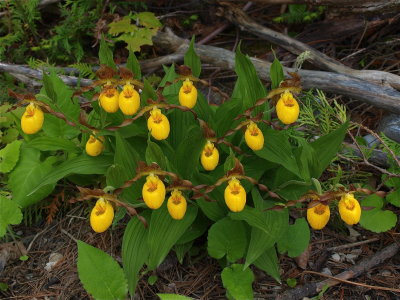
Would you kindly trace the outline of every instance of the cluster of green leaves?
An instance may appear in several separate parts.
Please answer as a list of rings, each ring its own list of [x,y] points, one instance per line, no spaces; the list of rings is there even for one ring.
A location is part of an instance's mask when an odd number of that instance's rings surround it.
[[[141,46],[146,45],[152,45],[152,37],[156,34],[158,30],[162,25],[160,22],[152,12],[141,12],[139,13],[131,13],[128,15],[117,21],[115,21],[109,24],[109,29],[108,33],[117,41],[122,41],[126,43],[128,50],[133,52],[140,51]]]
[[[233,157],[238,158],[244,167],[246,175],[258,180],[280,196],[282,205],[291,200],[295,201],[310,189],[315,189],[315,183],[335,156],[344,138],[349,123],[337,123],[318,138],[307,139],[292,128],[284,130],[275,130],[262,123],[260,127],[266,137],[263,150],[252,152],[244,142],[243,133],[238,131],[226,138],[231,143],[239,147],[245,154],[235,155],[229,147],[219,143],[220,165],[212,172],[205,172],[198,161],[205,142],[199,123],[191,113],[172,109],[166,113],[171,125],[171,134],[165,141],[153,141],[149,136],[144,117],[115,131],[107,130],[107,126],[119,126],[126,118],[121,112],[106,114],[95,101],[91,112],[86,116],[89,124],[99,129],[99,134],[106,137],[106,149],[99,157],[90,157],[83,152],[90,130],[79,123],[80,107],[77,99],[72,96],[73,90],[62,82],[53,71],[43,77],[43,87],[36,97],[64,116],[77,126],[71,126],[54,115],[46,114],[42,131],[32,136],[21,134],[24,140],[15,142],[4,152],[20,153],[6,167],[9,173],[8,184],[12,192],[12,199],[2,200],[2,205],[14,212],[2,227],[19,222],[17,209],[27,207],[40,201],[51,193],[59,180],[64,179],[81,186],[102,182],[102,186],[121,187],[126,180],[133,178],[139,161],[144,161],[149,164],[155,162],[164,170],[174,173],[196,185],[212,185],[232,167]],[[194,241],[202,236],[207,236],[207,251],[210,256],[219,260],[223,266],[222,281],[227,290],[227,297],[238,299],[252,299],[251,284],[255,278],[249,265],[254,265],[280,282],[279,267],[277,253],[285,253],[292,258],[299,255],[307,248],[310,238],[310,231],[304,216],[291,221],[287,207],[277,210],[268,209],[280,203],[247,182],[242,182],[247,193],[247,205],[243,211],[236,213],[229,212],[224,202],[223,191],[225,186],[219,186],[207,195],[214,201],[201,198],[189,202],[188,211],[181,221],[174,220],[170,217],[165,204],[159,209],[150,211],[140,199],[144,179],[140,179],[120,194],[120,200],[137,208],[140,215],[147,220],[148,229],[135,217],[131,219],[125,229],[122,246],[122,268],[111,257],[97,249],[79,242],[79,275],[88,292],[98,299],[108,298],[123,299],[128,291],[133,295],[138,281],[142,275],[157,268],[163,261],[168,253],[173,249],[181,262],[192,246]],[[205,121],[219,137],[240,123],[235,117],[254,105],[257,100],[266,96],[267,91],[261,82],[250,59],[238,49],[236,53],[235,68],[238,78],[230,99],[218,107],[209,105],[203,94],[199,91],[197,104],[194,109],[199,118]],[[165,74],[158,86],[163,88],[162,93],[169,103],[178,105],[178,92],[183,82],[173,82],[178,77],[173,66],[164,68]],[[142,106],[146,105],[145,100],[156,97],[155,89],[146,78],[142,78],[138,61],[131,50],[126,66],[145,84],[141,95]],[[201,71],[201,62],[194,50],[193,40],[184,58],[184,63],[192,69],[194,76],[200,77]],[[112,52],[104,41],[100,45],[99,62],[116,69]],[[281,64],[276,59],[271,67],[271,80],[276,88],[284,78]],[[271,110],[266,102],[255,111],[262,112],[266,120],[271,120]],[[377,204],[376,209],[369,212],[375,216],[380,214],[381,208]],[[99,90],[94,90],[83,94],[89,99]],[[15,128],[20,129],[17,116]],[[124,210],[120,210],[119,216],[124,216]],[[191,194],[187,193],[185,198],[190,199]],[[368,227],[368,221],[361,223]]]
[[[323,14],[326,8],[325,6],[317,6],[315,11],[308,10],[307,4],[288,4],[288,12],[283,14],[280,16],[273,19],[274,22],[281,23],[295,24],[296,23],[308,23],[316,20],[320,18]]]

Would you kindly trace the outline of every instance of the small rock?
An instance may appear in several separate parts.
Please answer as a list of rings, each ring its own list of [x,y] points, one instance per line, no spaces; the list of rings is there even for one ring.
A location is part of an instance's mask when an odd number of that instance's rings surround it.
[[[385,276],[389,276],[387,277],[392,276],[392,272],[388,270],[382,270],[380,273],[380,275]]]
[[[338,253],[334,253],[331,257],[333,261],[334,260],[336,262],[340,262],[341,261],[341,257],[340,256]]]
[[[353,254],[349,253],[351,254],[347,254],[345,255],[346,261],[347,261],[353,264],[355,264],[355,259],[359,256],[355,254]]]
[[[370,134],[367,135],[363,137],[367,144],[367,146],[371,148],[372,147],[379,145],[380,143],[379,139],[378,139],[374,136]]]
[[[49,257],[49,261],[44,268],[45,268],[46,271],[50,272],[57,263],[63,259],[63,255],[59,253],[51,253]]]
[[[395,141],[399,143],[400,143],[400,116],[396,114],[389,114],[385,116],[384,116],[381,121],[378,129],[383,132],[386,136]]]
[[[329,268],[325,268],[320,272],[327,275],[332,276],[332,273]]]

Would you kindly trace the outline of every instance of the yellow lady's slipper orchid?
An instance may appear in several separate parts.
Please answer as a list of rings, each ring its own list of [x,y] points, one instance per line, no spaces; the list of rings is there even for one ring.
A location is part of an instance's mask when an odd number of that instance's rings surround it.
[[[242,185],[241,185],[240,181],[235,178],[231,178],[224,192],[224,196],[225,202],[229,209],[233,212],[239,212],[243,210],[245,206],[246,202],[246,192]]]
[[[180,88],[179,95],[179,103],[183,106],[190,108],[192,108],[196,105],[197,99],[197,90],[192,81],[190,81],[187,77],[186,79],[183,83],[182,87]]]
[[[161,110],[155,107],[153,107],[153,108],[150,112],[150,116],[148,119],[147,124],[148,128],[150,131],[152,136],[157,140],[163,140],[167,138],[169,134],[170,130],[170,124],[168,118],[163,114],[162,114]]]
[[[352,193],[345,193],[341,198],[338,205],[339,211],[341,218],[346,224],[351,225],[357,224],[359,222],[361,215],[361,207],[359,203]]]
[[[119,107],[125,116],[126,115],[131,115],[135,114],[138,110],[140,106],[140,98],[139,94],[134,88],[131,84],[127,83],[127,84],[123,86],[123,90],[122,91],[119,95]]]
[[[168,200],[167,205],[168,211],[172,218],[176,220],[182,220],[185,215],[187,208],[187,202],[185,198],[179,190],[176,189],[172,191],[171,195]]]
[[[313,207],[307,209],[307,218],[308,222],[313,229],[318,230],[319,230],[325,227],[329,220],[330,216],[330,209],[328,205],[325,205],[321,203]]]
[[[21,119],[21,125],[22,131],[26,134],[34,134],[38,132],[42,128],[44,120],[44,114],[40,107],[34,103],[30,103],[26,108],[26,109]]]
[[[205,170],[210,171],[214,170],[218,164],[219,160],[219,152],[218,150],[211,141],[207,141],[207,142],[202,151],[201,156],[201,163]]]
[[[100,94],[99,99],[99,103],[102,108],[107,112],[110,113],[114,113],[118,111],[119,105],[118,101],[119,97],[119,93],[117,89],[113,87],[104,87]]]
[[[146,181],[142,189],[142,196],[144,201],[149,208],[154,209],[158,209],[162,204],[165,198],[166,192],[164,182],[159,179],[157,175],[151,174],[150,175],[146,177]]]
[[[280,98],[277,103],[276,108],[277,115],[280,121],[286,125],[291,124],[297,121],[299,114],[299,110],[300,110],[298,102],[297,102],[290,91],[285,91],[285,92],[281,94]]]
[[[249,147],[250,148],[255,151],[260,150],[263,148],[264,144],[264,137],[262,132],[259,128],[256,123],[255,123],[251,121],[250,122],[245,132],[245,139],[246,143]]]
[[[96,203],[91,212],[90,217],[90,224],[93,230],[98,233],[101,233],[105,231],[111,226],[114,216],[114,209],[110,202],[104,199],[105,198],[100,198]]]
[[[86,145],[85,149],[87,154],[91,156],[97,156],[101,154],[104,149],[104,145],[105,139],[103,136],[101,136],[97,138],[95,136],[91,135],[86,144]]]

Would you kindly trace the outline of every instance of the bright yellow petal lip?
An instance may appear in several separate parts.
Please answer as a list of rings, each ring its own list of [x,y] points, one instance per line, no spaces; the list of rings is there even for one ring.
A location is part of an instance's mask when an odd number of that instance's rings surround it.
[[[146,179],[146,181],[142,189],[142,196],[144,201],[148,207],[152,209],[156,209],[160,208],[163,203],[165,199],[166,191],[164,183],[158,177],[158,176],[150,174]]]
[[[96,203],[91,212],[90,217],[90,224],[92,228],[95,232],[100,233],[104,232],[111,226],[114,216],[114,209],[110,202],[101,198],[96,202]]]
[[[322,204],[318,204],[318,205],[307,209],[307,220],[310,225],[313,229],[318,230],[323,229],[327,224],[329,220],[330,216],[330,211],[329,206]]]
[[[30,103],[26,108],[26,109],[21,119],[21,127],[22,131],[26,134],[34,134],[40,131],[43,125],[44,121],[44,114],[40,107],[34,103]]]
[[[355,199],[354,195],[350,193],[345,193],[341,198],[338,205],[339,211],[341,218],[346,224],[350,225],[354,225],[358,223],[361,217],[361,207],[357,199]]]
[[[294,98],[292,94],[288,91],[285,91],[281,96],[276,106],[276,110],[278,118],[282,123],[288,125],[293,123],[297,121],[299,114],[300,108],[298,103]]]
[[[245,206],[246,202],[246,192],[242,185],[241,186],[240,181],[235,178],[232,178],[228,183],[227,187],[225,188],[224,195],[225,202],[228,208],[233,212],[239,212],[243,210]]]
[[[176,220],[180,220],[183,219],[186,213],[187,207],[187,202],[181,191],[177,190],[174,190],[168,200],[167,204],[167,208],[169,213],[172,218]]]
[[[210,171],[214,170],[217,166],[219,161],[219,152],[212,142],[208,141],[207,142],[202,151],[200,160],[203,167],[206,171]]]
[[[168,138],[170,131],[170,124],[168,119],[165,115],[161,113],[161,110],[155,107],[154,107],[152,111],[150,111],[150,116],[147,121],[147,123],[148,129],[153,137],[157,140],[163,140],[167,138]]]

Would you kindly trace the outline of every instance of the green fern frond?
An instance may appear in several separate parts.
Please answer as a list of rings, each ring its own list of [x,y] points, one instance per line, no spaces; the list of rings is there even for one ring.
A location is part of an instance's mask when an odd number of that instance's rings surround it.
[[[91,79],[95,78],[96,75],[95,74],[92,69],[92,66],[86,63],[75,63],[77,64],[72,64],[69,66],[78,70],[81,76],[90,78]]]

